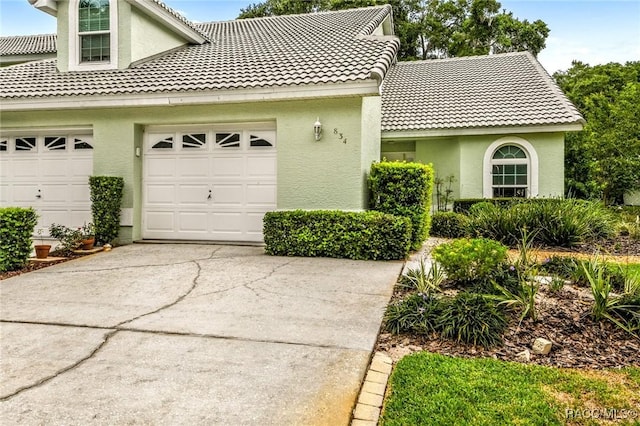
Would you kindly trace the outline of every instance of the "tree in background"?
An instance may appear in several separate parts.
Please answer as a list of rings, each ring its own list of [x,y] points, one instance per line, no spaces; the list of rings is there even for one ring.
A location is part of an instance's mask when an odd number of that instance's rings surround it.
[[[343,9],[389,4],[393,7],[395,33],[402,43],[398,57],[405,60],[441,58],[521,51],[529,51],[536,56],[544,48],[549,29],[543,21],[537,20],[532,23],[526,20],[521,21],[505,10],[500,11],[501,5],[497,0],[265,0],[242,9],[239,18],[248,18]]]
[[[613,63],[605,65],[591,66],[575,61],[567,72],[556,72],[554,76],[559,85],[580,111],[587,122],[582,132],[570,133],[566,135],[565,172],[566,187],[568,195],[584,198],[600,198],[608,204],[622,203],[625,191],[640,190],[640,62],[629,62],[624,65]]]

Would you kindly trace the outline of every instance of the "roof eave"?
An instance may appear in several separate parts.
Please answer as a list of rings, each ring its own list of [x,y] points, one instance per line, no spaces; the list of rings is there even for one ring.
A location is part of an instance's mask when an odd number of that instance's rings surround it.
[[[579,131],[583,129],[584,121],[576,121],[578,122],[553,124],[512,126],[498,126],[476,127],[454,128],[421,129],[405,130],[382,130],[382,139],[409,139],[433,137],[465,136],[484,135],[514,134],[535,133],[553,133],[575,131]]]
[[[134,94],[78,96],[39,98],[3,98],[0,103],[0,112],[58,109],[116,108],[166,106],[178,106],[269,101],[279,101],[309,99],[316,99],[322,97],[379,96],[379,88],[377,80],[365,80],[307,85],[275,86],[256,88],[182,92]]]
[[[166,10],[158,7],[156,3],[145,0],[124,0],[136,7],[142,12],[171,29],[192,43],[201,44],[205,43],[208,40],[201,34],[193,28],[178,19]]]
[[[40,10],[52,16],[57,17],[57,0],[28,0],[31,5]]]

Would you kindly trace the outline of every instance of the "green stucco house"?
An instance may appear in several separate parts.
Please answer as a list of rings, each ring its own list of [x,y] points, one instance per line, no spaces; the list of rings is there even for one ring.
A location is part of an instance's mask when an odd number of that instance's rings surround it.
[[[324,209],[361,210],[367,207],[366,175],[372,162],[385,158],[433,163],[439,176],[456,176],[455,197],[562,196],[564,132],[582,129],[583,119],[536,60],[526,53],[408,63],[396,62],[399,40],[394,36],[391,7],[385,6],[324,13],[194,24],[157,0],[29,0],[34,6],[58,18],[57,35],[0,38],[0,206],[34,206],[40,214],[40,228],[56,222],[75,227],[91,219],[87,179],[88,175],[113,175],[125,178],[120,242],[163,239],[258,242],[262,240],[262,217],[267,210]]]

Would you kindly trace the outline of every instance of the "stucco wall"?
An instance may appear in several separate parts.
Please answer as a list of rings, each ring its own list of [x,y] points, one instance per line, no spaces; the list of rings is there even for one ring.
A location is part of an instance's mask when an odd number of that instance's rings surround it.
[[[556,197],[564,195],[564,133],[532,133],[527,134],[467,136],[461,136],[446,138],[427,138],[411,140],[389,139],[382,141],[382,152],[389,152],[408,151],[415,143],[416,161],[424,163],[432,163],[438,176],[443,178],[453,174],[457,181],[453,188],[455,198],[483,198],[483,163],[486,150],[494,142],[506,136],[522,138],[531,144],[537,153],[539,165],[538,172],[538,191],[536,195],[540,197]]]
[[[336,99],[191,106],[61,111],[17,112],[2,112],[2,127],[25,129],[36,127],[53,129],[74,126],[92,127],[94,134],[94,174],[122,176],[125,180],[125,193],[122,207],[132,209],[134,218],[129,238],[136,239],[141,236],[141,189],[142,157],[135,156],[135,148],[142,145],[142,130],[145,125],[239,123],[257,121],[275,121],[277,128],[277,170],[278,188],[277,205],[279,209],[334,209],[359,210],[366,207],[366,199],[363,193],[366,183],[365,177],[371,162],[379,157],[379,131],[371,123],[379,106],[379,97],[363,100],[360,96]],[[318,117],[322,123],[324,131],[321,141],[314,141],[313,126]],[[361,107],[368,111],[366,120],[361,113]],[[346,145],[339,137],[340,132],[347,141]],[[364,140],[365,150],[360,143]]]
[[[175,34],[160,26],[154,21],[142,13],[138,12],[136,8],[131,8],[130,21],[130,35],[123,31],[120,37],[122,45],[130,45],[130,60],[125,63],[121,63],[121,68],[128,66],[129,62],[134,62],[175,48],[186,44],[186,41]],[[123,28],[122,24],[119,28]],[[121,17],[124,14],[120,13]]]
[[[381,131],[381,97],[368,97],[362,98],[362,108],[361,131],[362,147],[361,160],[361,172],[364,178],[362,192],[362,206],[368,206],[368,191],[366,179],[370,170],[371,164],[375,161],[379,161],[381,145],[380,139]]]

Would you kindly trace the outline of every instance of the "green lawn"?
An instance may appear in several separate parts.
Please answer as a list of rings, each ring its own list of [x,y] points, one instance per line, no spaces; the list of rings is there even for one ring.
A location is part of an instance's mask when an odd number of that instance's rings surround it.
[[[580,424],[589,425],[602,424],[602,420],[596,420],[591,417],[598,415],[617,414],[618,419],[605,424],[628,425],[640,425],[640,369],[608,370],[603,371],[562,369],[506,362],[490,359],[463,359],[422,352],[404,358],[397,364],[392,375],[380,425],[549,425]],[[566,421],[568,409],[583,415]]]

